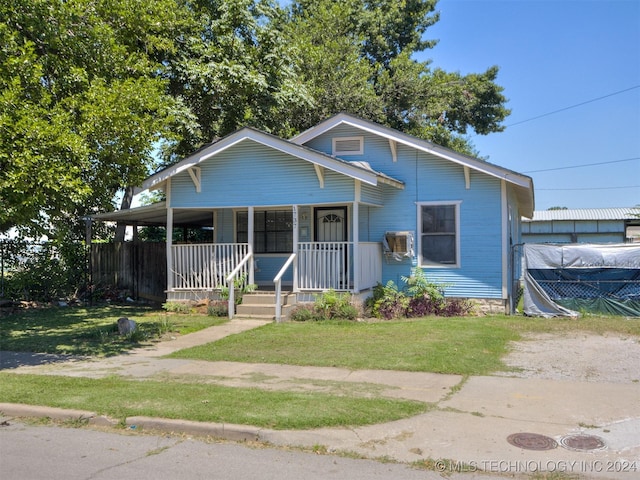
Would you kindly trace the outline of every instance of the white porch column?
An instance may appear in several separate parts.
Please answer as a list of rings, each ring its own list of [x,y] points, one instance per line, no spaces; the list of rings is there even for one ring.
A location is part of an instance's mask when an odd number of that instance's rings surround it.
[[[172,248],[172,242],[173,220],[173,208],[167,208],[166,240],[166,247],[167,269],[167,291],[173,290],[173,281]]]
[[[254,246],[254,207],[249,205],[248,210],[248,231],[247,233],[249,254],[250,252],[253,256]],[[249,262],[249,275],[248,284],[254,284],[255,264],[255,258],[251,258],[253,259]]]
[[[215,209],[212,213],[213,236],[213,242],[211,243],[218,243],[217,237],[218,233],[218,211]]]
[[[359,203],[361,200],[361,189],[362,183],[356,179],[354,187],[354,197],[352,217],[353,225],[352,229],[353,235],[353,293],[359,293],[360,289],[359,284],[360,267],[359,234]]]
[[[292,208],[293,230],[293,251],[292,253],[296,254],[296,258],[293,263],[293,292],[298,292],[298,261],[297,257],[298,251],[299,233],[299,229],[298,206],[293,204]]]

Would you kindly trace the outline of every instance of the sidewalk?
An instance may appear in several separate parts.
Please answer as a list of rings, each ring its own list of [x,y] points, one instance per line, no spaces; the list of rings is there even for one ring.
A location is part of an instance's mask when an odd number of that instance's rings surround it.
[[[22,365],[9,371],[21,373],[98,377],[115,374],[137,378],[178,375],[198,376],[208,382],[229,386],[338,393],[368,396],[373,395],[422,401],[436,404],[437,408],[422,415],[385,424],[347,429],[321,429],[309,431],[279,431],[240,426],[141,418],[129,418],[127,423],[147,428],[217,436],[233,440],[258,440],[274,444],[310,447],[321,445],[332,451],[350,451],[369,458],[385,458],[403,462],[414,462],[426,459],[452,459],[435,465],[445,473],[456,472],[463,462],[471,468],[498,474],[526,474],[549,471],[578,475],[582,478],[636,478],[640,476],[640,384],[594,383],[484,376],[465,379],[457,375],[368,370],[358,371],[336,368],[163,359],[158,357],[183,348],[213,341],[225,336],[261,326],[268,322],[236,319],[228,323],[116,357],[98,359],[43,362],[41,357],[34,365]],[[80,413],[20,405],[0,404],[0,410],[6,416],[27,416],[31,415],[79,417]],[[537,434],[531,440],[525,435],[523,449],[506,440],[510,435],[523,433],[539,434],[558,442],[554,449],[539,450]],[[106,419],[95,418],[94,422],[106,422]],[[602,443],[593,447],[593,439]],[[85,411],[84,416],[96,416]]]

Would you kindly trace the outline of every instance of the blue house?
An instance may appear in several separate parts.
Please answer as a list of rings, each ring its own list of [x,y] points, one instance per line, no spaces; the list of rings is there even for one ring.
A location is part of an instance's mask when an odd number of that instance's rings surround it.
[[[213,291],[240,279],[277,292],[284,287],[300,299],[310,299],[314,293],[331,289],[366,296],[376,284],[392,280],[399,286],[414,266],[421,266],[430,280],[446,285],[446,296],[475,299],[495,311],[509,311],[514,279],[519,278],[519,260],[512,257],[512,246],[521,242],[521,217],[532,217],[534,208],[533,182],[529,177],[360,118],[341,113],[288,140],[250,128],[241,129],[201,149],[176,164],[147,178],[142,189],[162,189],[166,195],[166,202],[130,211],[128,216],[157,214],[167,219],[167,300],[187,299]],[[205,227],[213,232],[211,243],[174,243],[173,226],[188,223]],[[276,318],[280,317],[280,307],[276,305]]]

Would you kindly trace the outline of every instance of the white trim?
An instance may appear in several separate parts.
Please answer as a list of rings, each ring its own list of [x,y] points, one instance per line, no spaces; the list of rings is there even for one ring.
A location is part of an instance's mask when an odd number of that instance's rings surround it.
[[[533,213],[533,183],[532,178],[473,157],[467,156],[424,140],[403,133],[381,125],[341,113],[290,139],[291,142],[302,145],[322,134],[342,124],[354,127],[363,131],[394,141],[439,157],[501,179],[530,191],[529,208]]]
[[[461,247],[460,212],[460,206],[463,201],[459,200],[456,201],[432,201],[416,202],[416,209],[417,217],[416,221],[417,245],[417,251],[418,265],[423,268],[461,268]],[[432,263],[426,264],[422,256],[422,227],[421,208],[424,206],[454,206],[455,212],[455,236],[456,244],[455,248],[456,252],[456,264],[436,264]]]
[[[173,208],[167,208],[167,214],[166,237],[166,251],[167,273],[167,291],[173,291],[172,251],[173,237],[172,239],[173,227]]]
[[[201,192],[201,168],[196,166],[188,168],[188,172],[196,189],[196,192],[199,193]]]
[[[352,205],[352,230],[353,256],[352,260],[353,264],[353,293],[359,293],[360,289],[359,283],[360,271],[359,233],[359,205],[356,200]],[[359,190],[360,183],[356,181],[356,190]]]
[[[392,156],[392,160],[395,164],[397,161],[397,143],[396,141],[392,139],[388,139],[389,144]]]
[[[332,155],[342,155],[346,156],[353,155],[364,155],[364,136],[347,136],[343,137],[332,137]],[[358,141],[358,150],[339,150],[339,142],[350,142],[353,141]]]
[[[348,176],[374,186],[378,184],[378,173],[367,170],[340,159],[333,158],[326,154],[314,151],[305,147],[250,128],[243,128],[200,151],[186,158],[180,162],[147,178],[142,185],[142,189],[151,189],[175,175],[195,166],[212,157],[244,141],[249,140],[268,147],[310,162],[314,164]]]
[[[320,188],[323,189],[324,187],[324,168],[316,164],[314,164],[314,168],[317,176],[318,178]]]
[[[501,197],[502,233],[501,231],[502,245],[502,298],[507,300],[508,294],[508,268],[510,251],[509,250],[509,224],[508,220],[509,216],[508,214],[509,206],[508,208],[507,187],[505,180],[501,181]]]

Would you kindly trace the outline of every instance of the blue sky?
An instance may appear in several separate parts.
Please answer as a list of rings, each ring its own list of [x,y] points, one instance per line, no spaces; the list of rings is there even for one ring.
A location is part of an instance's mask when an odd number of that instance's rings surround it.
[[[505,122],[506,131],[485,136],[473,135],[469,137],[483,157],[496,164],[531,176],[534,180],[537,211],[555,206],[578,208],[630,207],[640,204],[640,0],[440,0],[437,7],[440,12],[440,21],[426,32],[425,38],[440,40],[436,48],[420,53],[419,60],[432,59],[432,66],[462,73],[481,73],[494,64],[501,69],[496,83],[502,86],[512,112]]]

